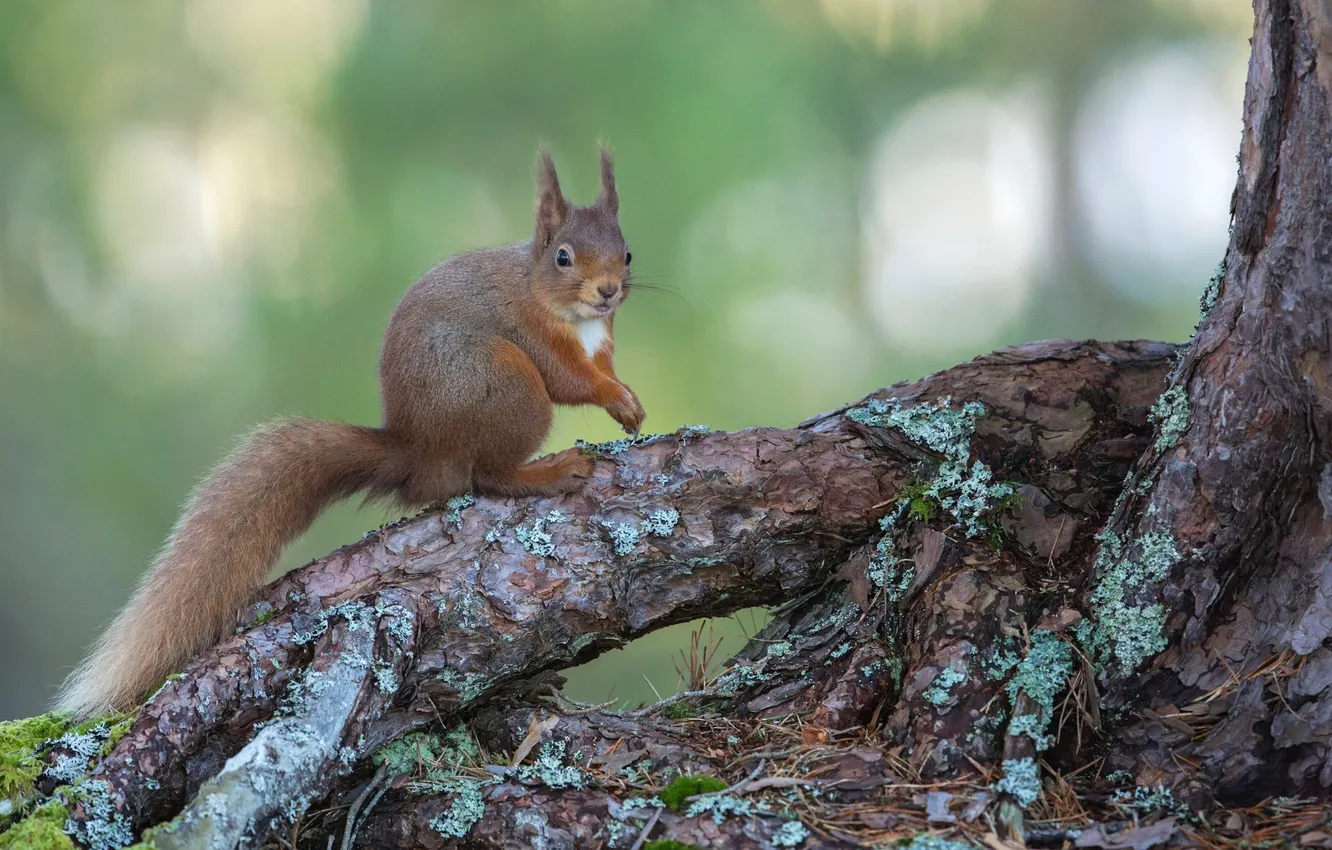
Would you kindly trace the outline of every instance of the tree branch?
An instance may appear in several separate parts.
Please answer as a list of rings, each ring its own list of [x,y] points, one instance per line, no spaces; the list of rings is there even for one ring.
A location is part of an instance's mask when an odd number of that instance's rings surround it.
[[[276,581],[253,610],[256,621],[204,655],[144,705],[130,731],[93,774],[109,783],[116,808],[140,828],[170,819],[181,843],[202,835],[263,835],[279,811],[327,795],[344,773],[395,738],[438,717],[472,710],[509,684],[575,664],[661,626],[756,605],[773,605],[827,584],[835,568],[865,556],[879,536],[878,521],[934,455],[890,428],[866,427],[836,411],[790,430],[762,428],[708,436],[687,429],[628,448],[607,446],[585,491],[553,499],[459,502],[386,527]],[[1160,343],[1107,344],[1052,342],[1011,348],[873,397],[911,404],[944,397],[986,404],[974,445],[1000,478],[1024,480],[1059,498],[1075,524],[1093,527],[1147,438],[1145,415],[1176,349]],[[792,687],[777,664],[735,684],[735,695],[758,714],[791,708],[793,698],[823,703],[823,721],[834,726],[872,712],[887,679],[858,676],[854,670],[883,662],[888,651],[868,623],[852,654],[828,643],[839,629],[851,636],[845,617],[797,646],[793,660],[815,653],[835,663],[817,684]],[[949,556],[975,565],[967,575],[1006,586],[988,604],[1020,610],[1022,570],[1049,559],[971,558],[986,547],[962,541]],[[907,659],[906,705],[914,706],[925,685],[922,673],[949,653],[957,617],[924,625],[928,638]],[[281,791],[262,802],[229,778],[246,766],[260,766]],[[933,576],[923,567],[911,594],[957,593],[959,579],[939,585],[947,561],[942,551]],[[838,603],[817,599],[779,624]],[[376,632],[373,656],[359,643],[369,622]],[[227,802],[228,818],[208,817],[220,794]],[[913,721],[925,745],[924,715]]]

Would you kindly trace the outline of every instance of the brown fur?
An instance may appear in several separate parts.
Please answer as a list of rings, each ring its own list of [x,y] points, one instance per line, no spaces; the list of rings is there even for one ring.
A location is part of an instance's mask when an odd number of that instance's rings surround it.
[[[361,491],[408,505],[427,504],[472,490],[494,496],[552,495],[576,489],[591,471],[591,460],[574,450],[529,462],[550,431],[554,404],[596,404],[629,431],[636,431],[645,416],[640,402],[613,372],[612,316],[631,288],[612,162],[603,147],[601,194],[591,207],[574,207],[562,195],[552,159],[540,152],[536,228],[532,242],[458,255],[429,270],[402,298],[386,330],[380,365],[383,426],[376,428],[302,419],[283,421],[259,430],[197,487],[168,542],[127,605],[64,686],[56,707],[82,717],[130,706],[196,652],[216,641],[232,627],[237,611],[249,601],[287,543],[306,529],[327,505]],[[579,331],[583,322],[605,322],[604,343],[589,355]],[[555,263],[561,247],[572,254],[568,268]]]

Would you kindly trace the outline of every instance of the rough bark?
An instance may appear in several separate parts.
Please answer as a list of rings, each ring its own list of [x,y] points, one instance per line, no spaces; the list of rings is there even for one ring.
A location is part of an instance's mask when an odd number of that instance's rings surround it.
[[[576,663],[663,625],[758,605],[786,605],[712,693],[734,719],[800,714],[809,728],[834,731],[891,721],[886,736],[917,772],[947,778],[975,764],[997,766],[1004,751],[1004,673],[960,687],[942,704],[926,698],[930,683],[960,653],[1019,652],[1022,633],[1060,612],[1073,593],[1066,579],[1090,562],[1090,531],[1099,527],[1132,463],[1152,441],[1148,410],[1159,395],[1177,348],[1161,343],[1055,342],[1010,348],[912,384],[881,391],[853,410],[893,399],[906,410],[979,402],[986,407],[968,444],[998,479],[1025,482],[1023,496],[1007,513],[1012,543],[996,547],[992,536],[968,537],[943,517],[914,525],[895,547],[914,556],[914,578],[895,601],[865,580],[884,516],[900,497],[934,473],[939,457],[895,428],[864,424],[842,409],[791,428],[705,434],[689,429],[602,458],[586,490],[553,499],[456,503],[392,525],[278,580],[251,612],[257,621],[208,652],[143,706],[129,731],[90,775],[107,782],[116,808],[137,830],[175,819],[153,835],[158,847],[211,846],[212,837],[263,836],[312,801],[341,798],[366,776],[366,759],[402,734],[439,720],[471,716],[506,687]],[[371,828],[404,803],[383,800]],[[106,818],[75,806],[74,818]],[[985,717],[983,735],[967,735]]]
[[[1141,705],[1144,691],[1158,716],[1179,715],[1173,725],[1149,715],[1116,731],[1117,765],[1172,774],[1197,771],[1203,784],[1223,796],[1324,792],[1332,783],[1332,652],[1332,523],[1332,460],[1328,440],[1332,417],[1332,203],[1332,115],[1332,7],[1320,0],[1259,0],[1252,46],[1233,228],[1217,296],[1171,379],[1187,396],[1187,425],[1175,443],[1164,439],[1138,462],[1127,497],[1109,526],[1129,548],[1154,534],[1168,539],[1177,558],[1161,581],[1144,582],[1135,603],[1163,605],[1168,649],[1136,671],[1112,665],[1105,675],[1104,700],[1111,706]],[[1205,709],[1198,701],[1219,690],[1226,701],[1208,700]]]
[[[1269,796],[1327,799],[1332,783],[1332,373],[1332,114],[1332,7],[1324,0],[1258,0],[1231,243],[1190,344],[1050,342],[1010,348],[814,418],[795,428],[708,434],[689,428],[630,447],[605,445],[587,489],[555,500],[457,501],[387,527],[275,581],[239,630],[154,694],[100,761],[66,739],[40,748],[48,768],[36,788],[71,808],[67,830],[89,847],[97,835],[150,832],[156,847],[303,846],[631,847],[650,837],[704,846],[786,846],[798,818],[804,847],[857,846],[936,827],[990,842],[1132,846],[1231,837],[1332,842],[1329,809]],[[616,713],[563,700],[553,673],[665,625],[757,605],[774,606],[772,622],[696,694],[644,713]],[[628,801],[664,796],[677,773],[721,776],[729,792],[691,802],[734,807],[728,816]],[[98,794],[59,791],[77,755],[79,786]],[[1215,805],[1252,806],[1207,819]]]

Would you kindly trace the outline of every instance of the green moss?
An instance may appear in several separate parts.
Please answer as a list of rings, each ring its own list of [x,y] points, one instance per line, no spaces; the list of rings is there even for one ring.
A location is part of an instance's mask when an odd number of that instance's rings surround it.
[[[681,811],[686,798],[700,794],[720,792],[727,787],[726,783],[712,776],[700,775],[679,776],[663,789],[658,796],[666,807],[672,811]]]
[[[677,702],[666,706],[664,712],[667,717],[674,720],[686,719],[698,716],[698,711],[696,707],[682,702]]]
[[[16,802],[30,793],[35,781],[45,768],[46,764],[36,757],[37,750],[43,743],[64,733],[70,724],[66,716],[52,712],[25,719],[0,722],[0,798]]]
[[[700,850],[696,845],[683,843],[672,839],[661,839],[646,842],[643,846],[643,850]]]
[[[0,850],[74,850],[75,846],[65,832],[65,826],[70,814],[68,808],[61,802],[53,800],[34,810],[25,818],[8,830],[0,834]]]
[[[123,716],[123,719],[116,721],[106,720],[111,723],[108,731],[107,740],[102,749],[101,755],[107,756],[116,745],[130,730],[137,717],[137,711]]]

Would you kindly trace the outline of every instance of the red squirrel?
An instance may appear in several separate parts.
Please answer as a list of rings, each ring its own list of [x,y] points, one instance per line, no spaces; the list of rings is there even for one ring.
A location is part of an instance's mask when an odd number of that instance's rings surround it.
[[[616,377],[613,367],[612,319],[631,290],[630,255],[620,228],[613,161],[603,145],[600,158],[601,191],[592,206],[574,206],[563,196],[553,161],[543,147],[538,158],[538,198],[534,238],[529,242],[457,255],[433,267],[403,295],[386,329],[379,367],[383,421],[380,428],[308,419],[279,420],[258,430],[196,487],[166,544],[130,600],[61,689],[56,707],[79,718],[130,707],[194,654],[222,637],[257,591],[287,543],[304,532],[326,506],[364,490],[368,499],[391,499],[405,506],[433,503],[470,491],[498,497],[547,496],[576,490],[591,473],[592,460],[575,449],[529,462],[551,430],[554,404],[600,406],[628,432],[637,433],[646,414],[635,393]]]

